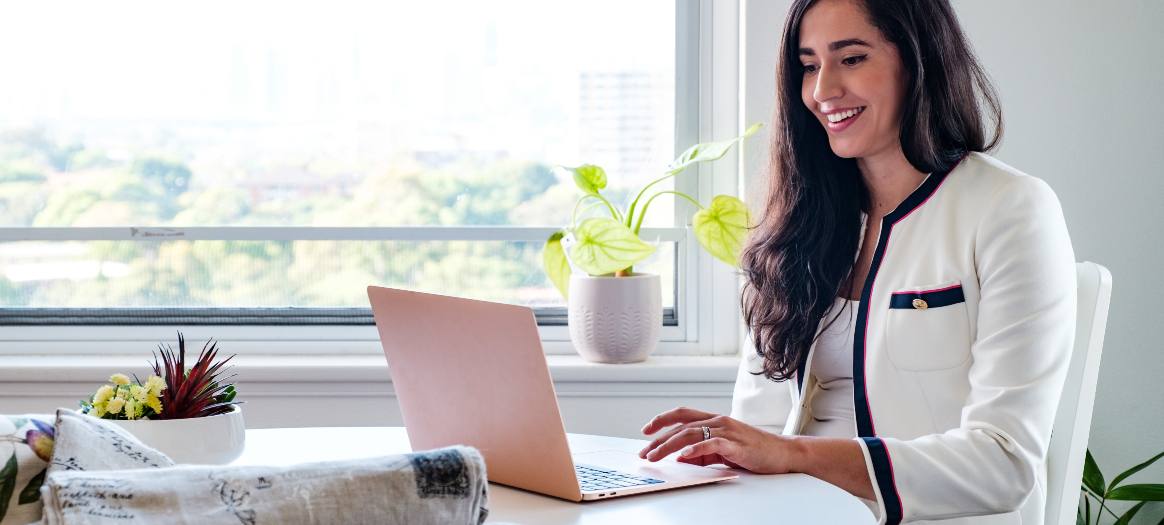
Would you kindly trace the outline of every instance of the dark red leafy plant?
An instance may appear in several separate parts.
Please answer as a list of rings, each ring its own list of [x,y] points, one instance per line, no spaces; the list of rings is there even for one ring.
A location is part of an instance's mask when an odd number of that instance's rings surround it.
[[[229,357],[219,362],[214,362],[217,355],[216,343],[212,339],[205,345],[196,362],[187,370],[185,366],[185,348],[183,335],[178,332],[178,350],[176,354],[169,345],[159,344],[161,363],[155,353],[154,373],[165,381],[166,388],[162,393],[162,400],[163,409],[159,415],[159,419],[182,419],[204,417],[228,413],[237,402],[233,401],[235,392],[233,383],[221,384],[235,376],[233,375],[221,379],[217,376],[226,371],[223,366],[235,356]]]

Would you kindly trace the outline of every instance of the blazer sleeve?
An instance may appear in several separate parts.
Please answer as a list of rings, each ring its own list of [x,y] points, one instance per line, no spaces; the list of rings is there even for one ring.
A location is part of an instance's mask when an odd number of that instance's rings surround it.
[[[973,362],[969,370],[970,393],[961,412],[960,426],[947,432],[906,441],[889,438],[860,438],[883,518],[890,523],[1016,512],[1036,488],[1039,470],[1044,467],[1052,426],[1073,345],[1077,281],[1074,256],[1059,203],[1051,189],[1038,178],[1020,175],[996,190],[984,212],[975,239],[974,253],[981,293],[976,338],[971,347]],[[889,461],[870,461],[879,456]]]
[[[761,370],[762,360],[755,350],[752,337],[748,336],[741,351],[742,357],[733,393],[731,417],[747,424],[778,434],[782,432],[791,411],[793,402],[789,381],[775,382],[755,373]]]

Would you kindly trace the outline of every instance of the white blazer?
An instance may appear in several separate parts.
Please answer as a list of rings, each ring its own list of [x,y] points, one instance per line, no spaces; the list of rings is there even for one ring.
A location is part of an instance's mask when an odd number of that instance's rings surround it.
[[[854,348],[854,400],[856,431],[877,496],[876,509],[882,524],[963,518],[946,523],[985,524],[1043,523],[1046,487],[1046,453],[1072,347],[1076,310],[1075,260],[1059,202],[1047,184],[979,153],[970,153],[951,172],[933,174],[881,222],[878,240],[858,310]],[[800,434],[807,395],[816,382],[810,363],[785,385],[751,373],[759,370],[760,361],[749,340],[735,387],[732,418],[788,435]]]

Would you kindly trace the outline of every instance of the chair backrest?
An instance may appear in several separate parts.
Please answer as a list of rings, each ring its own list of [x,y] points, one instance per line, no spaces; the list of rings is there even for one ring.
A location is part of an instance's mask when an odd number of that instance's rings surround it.
[[[1077,263],[1078,295],[1078,308],[1075,340],[1065,383],[1057,410],[1047,458],[1048,476],[1048,487],[1045,525],[1075,525],[1081,480],[1089,436],[1097,381],[1110,300],[1112,281],[1110,272],[1103,266],[1090,262]]]

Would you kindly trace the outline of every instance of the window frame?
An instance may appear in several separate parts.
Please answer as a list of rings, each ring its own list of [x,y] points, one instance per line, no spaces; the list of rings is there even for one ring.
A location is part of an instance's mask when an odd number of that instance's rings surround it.
[[[175,330],[183,331],[192,342],[214,337],[233,353],[257,355],[307,354],[318,355],[348,355],[377,354],[383,352],[374,326],[328,325],[94,325],[45,326],[41,325],[0,326],[0,355],[58,355],[139,353],[131,349],[173,339]],[[682,151],[696,143],[733,137],[743,132],[744,94],[741,81],[742,16],[744,7],[739,0],[676,0],[675,67],[675,153]],[[676,200],[674,228],[648,229],[645,236],[677,242],[675,326],[664,326],[657,355],[730,355],[738,353],[742,332],[739,311],[739,271],[707,254],[699,245],[689,224],[695,207],[686,201]],[[542,241],[557,229],[553,227],[461,227],[337,228],[321,227],[73,228],[0,228],[0,241],[31,240],[414,240]],[[748,148],[743,146],[721,159],[686,170],[675,178],[675,189],[708,203],[715,194],[744,195],[741,171]],[[566,326],[542,325],[538,327],[546,354],[575,354]]]

